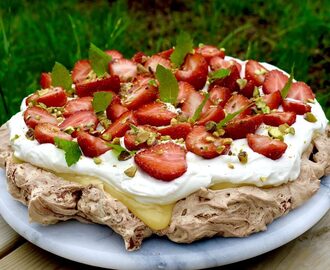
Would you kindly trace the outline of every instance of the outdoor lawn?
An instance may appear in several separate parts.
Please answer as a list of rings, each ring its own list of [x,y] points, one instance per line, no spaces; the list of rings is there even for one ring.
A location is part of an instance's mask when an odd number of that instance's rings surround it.
[[[56,60],[71,69],[76,60],[87,57],[90,41],[104,49],[115,49],[121,51],[128,59],[137,51],[142,51],[150,55],[158,51],[168,49],[174,45],[176,34],[183,30],[191,34],[196,46],[200,43],[215,45],[227,49],[225,54],[244,59],[251,58],[271,63],[289,72],[295,63],[295,78],[309,84],[316,93],[329,118],[330,114],[330,75],[330,1],[258,1],[244,1],[240,0],[218,1],[123,1],[21,1],[0,1],[0,125],[17,112],[22,98],[39,88],[39,77],[41,72],[51,70]]]

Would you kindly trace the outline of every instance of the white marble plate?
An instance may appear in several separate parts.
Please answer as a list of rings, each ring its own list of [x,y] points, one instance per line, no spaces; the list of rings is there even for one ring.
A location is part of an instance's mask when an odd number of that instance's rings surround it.
[[[257,233],[246,238],[215,238],[196,242],[190,245],[173,243],[165,238],[153,237],[144,241],[141,250],[134,252],[126,252],[122,239],[107,227],[93,224],[84,224],[74,221],[65,222],[47,227],[36,224],[30,224],[26,207],[12,199],[6,189],[4,172],[0,168],[0,213],[11,227],[30,242],[50,252],[71,260],[95,266],[120,269],[196,269],[219,266],[247,259],[262,254],[278,247],[292,240],[300,235],[317,223],[330,207],[330,177],[323,179],[321,189],[304,205],[272,223],[265,232]]]

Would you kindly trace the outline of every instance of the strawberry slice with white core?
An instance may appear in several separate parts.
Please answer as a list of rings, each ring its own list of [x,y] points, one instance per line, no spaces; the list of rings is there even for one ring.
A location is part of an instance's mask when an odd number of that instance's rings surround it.
[[[48,107],[60,107],[64,106],[67,102],[67,96],[63,88],[61,87],[55,87],[53,88],[49,88],[38,91],[37,90],[37,95],[35,96],[35,100],[36,102],[45,104]],[[28,97],[27,102],[30,102],[30,100]]]
[[[274,113],[266,114],[263,117],[263,122],[268,125],[275,126],[279,126],[283,124],[287,124],[291,126],[296,120],[296,113],[294,112],[272,112]]]
[[[231,92],[229,89],[229,88],[216,85],[213,85],[211,89],[210,87],[209,94],[210,92],[210,97],[209,99],[212,103],[220,106],[223,107],[230,98],[231,96]]]
[[[135,112],[135,116],[139,124],[143,125],[147,124],[155,126],[160,126],[169,125],[171,121],[171,119],[176,118],[177,114],[173,112],[168,110],[166,105],[162,103],[158,103],[157,102],[153,103],[147,104],[141,107]]]
[[[145,65],[144,65],[146,69],[150,71],[151,73],[155,73],[158,65],[161,65],[166,68],[169,69],[171,68],[171,63],[169,60],[162,57],[158,55],[153,55],[146,61]]]
[[[50,114],[47,110],[37,107],[30,107],[26,109],[24,113],[24,120],[27,126],[31,128],[35,128],[36,125],[42,123],[49,123],[55,125],[59,124],[58,123],[56,117]]]
[[[74,83],[78,83],[82,82],[87,78],[89,74],[92,70],[92,68],[89,61],[87,60],[81,60],[76,62],[72,71],[72,79]]]
[[[111,121],[115,121],[117,119],[124,113],[128,111],[128,108],[127,108],[122,105],[119,97],[115,97],[117,98],[113,98],[112,101],[106,110],[107,118],[111,120]]]
[[[206,159],[210,159],[226,153],[228,149],[232,139],[224,138],[219,138],[214,136],[206,130],[205,126],[195,126],[190,133],[186,136],[186,146],[187,150],[192,152]]]
[[[178,84],[179,86],[179,91],[177,99],[177,103],[182,103],[188,98],[191,93],[196,91],[194,87],[190,84],[186,82],[182,81],[181,80]]]
[[[248,134],[247,136],[247,140],[248,144],[253,151],[265,156],[271,159],[276,160],[280,158],[283,155],[287,148],[287,144],[279,140],[270,138],[271,137],[261,135],[253,134]]]
[[[229,88],[232,92],[237,91],[239,90],[239,86],[236,81],[240,79],[240,73],[235,64],[231,65],[227,68],[230,72],[230,74],[229,75],[225,77],[220,79],[216,79],[211,85],[211,86],[216,85]]]
[[[126,131],[130,129],[130,124],[136,125],[137,123],[136,119],[134,116],[132,111],[128,111],[124,113],[115,121],[114,121],[102,135],[102,138],[108,141],[113,139],[116,137],[121,137],[125,135]]]
[[[220,105],[211,105],[208,110],[201,114],[200,119],[195,123],[198,125],[205,125],[206,123],[210,121],[219,122],[225,117],[225,113],[223,109]]]
[[[108,91],[117,93],[119,91],[120,87],[120,78],[115,75],[110,77],[102,79],[97,79],[93,81],[80,83],[76,84],[76,92],[79,97],[89,96],[93,96],[94,93],[100,91]]]
[[[97,157],[110,150],[111,149],[107,144],[107,142],[86,132],[80,131],[77,135],[77,140],[80,147],[82,151],[85,156],[93,158],[93,157]]]
[[[156,143],[156,138],[160,136],[159,135],[156,128],[148,125],[143,125],[145,126],[137,126],[136,129],[127,130],[124,136],[124,141],[125,147],[129,150],[137,150],[150,147]]]
[[[147,59],[147,55],[145,53],[141,52],[136,52],[138,53],[135,53],[131,59],[134,62],[139,64],[143,64],[145,63]]]
[[[199,106],[202,102],[204,98],[204,96],[199,92],[195,91],[191,91],[189,95],[187,96],[185,101],[182,105],[181,109],[184,115],[185,115],[188,117],[192,117],[196,111]],[[211,104],[212,103],[208,100],[202,110],[202,112],[206,112]]]
[[[144,171],[151,176],[157,179],[165,181],[170,181],[181,176],[187,171],[186,152],[182,147],[178,145],[171,142],[167,142],[153,146],[147,149],[143,150],[135,155],[134,159],[137,165]]]
[[[156,54],[166,59],[170,59],[171,54],[174,52],[174,48],[170,48],[170,49],[163,51],[159,53]]]
[[[268,107],[272,110],[274,109],[278,109],[279,105],[281,104],[282,100],[281,92],[280,91],[276,91],[272,93],[267,95],[262,96],[262,98],[265,102]]]
[[[40,81],[40,85],[43,89],[51,87],[52,81],[51,75],[52,74],[48,73],[42,72],[44,73],[41,73]]]
[[[262,65],[258,62],[254,60],[248,60],[245,67],[245,78],[254,82],[256,86],[261,86],[263,83],[265,79],[265,75],[267,74],[268,70]]]
[[[234,118],[233,120],[228,122],[225,128],[225,136],[234,139],[238,139],[245,138],[247,134],[251,133],[255,133],[255,132],[259,127],[261,124],[263,120],[263,115],[255,115],[251,116],[246,116],[243,118],[238,119]]]
[[[107,50],[104,52],[112,57],[112,62],[113,60],[122,59],[123,57],[123,56],[119,51],[115,50]]]
[[[117,61],[113,61],[109,63],[109,69],[110,73],[112,76],[115,75],[119,76],[120,80],[123,82],[132,80],[137,74],[137,64],[127,59],[118,59]]]
[[[195,49],[196,52],[200,54],[205,58],[208,63],[210,63],[210,60],[214,57],[219,57],[223,59],[225,56],[224,50],[221,50],[214,46],[210,45],[203,45]]]
[[[290,98],[302,101],[302,102],[306,102],[310,100],[314,100],[315,96],[315,95],[312,90],[306,83],[302,82],[296,82],[292,83],[291,87],[288,93],[287,97]]]
[[[298,101],[294,101],[286,99],[284,99],[282,103],[283,109],[284,111],[289,112],[294,112],[299,115],[302,115],[308,112],[311,112],[311,106],[302,102]]]
[[[191,124],[189,123],[183,122],[185,123],[179,123],[172,125],[160,128],[158,130],[159,133],[164,136],[169,136],[173,139],[178,139],[183,138],[185,139],[187,135],[191,132],[192,128]]]
[[[98,121],[97,117],[93,111],[79,111],[71,115],[63,121],[60,125],[61,130],[65,131],[69,129],[69,128],[72,129],[77,130],[77,129],[81,130],[88,131],[91,129],[95,130],[98,123]],[[76,137],[76,132],[72,132],[72,136]]]
[[[67,140],[71,141],[72,140],[72,136],[62,131],[61,130],[58,126],[48,123],[41,123],[37,125],[36,124],[34,135],[36,140],[41,144],[45,143],[49,143],[54,144],[54,138],[56,137]]]
[[[66,105],[64,107],[63,116],[67,118],[68,117],[73,114],[80,111],[93,111],[92,103],[93,99],[93,97],[84,97],[80,98],[74,99],[68,101]]]
[[[234,95],[227,101],[227,102],[224,107],[224,109],[227,114],[230,113],[234,113],[244,108],[244,107],[248,107],[251,103],[249,99],[242,95],[238,94]],[[251,114],[251,109],[250,107],[240,113],[236,118],[245,116]]]
[[[278,70],[271,70],[273,71],[269,71],[265,76],[265,78],[263,84],[263,92],[266,94],[270,94],[277,91],[281,91],[284,87],[288,80],[288,76],[287,76],[282,72]]]
[[[222,57],[218,56],[214,56],[216,57],[212,57],[209,62],[211,70],[216,71],[214,70],[223,69],[227,69],[231,66],[234,65],[236,66],[238,71],[240,72],[242,67],[241,66],[238,62],[232,59],[230,60],[224,60]]]
[[[206,82],[208,73],[208,64],[204,57],[201,55],[197,53],[193,54],[188,54],[185,59],[184,63],[180,69],[176,71],[175,75],[178,81],[184,81],[190,83],[194,88],[198,90],[203,88]]]

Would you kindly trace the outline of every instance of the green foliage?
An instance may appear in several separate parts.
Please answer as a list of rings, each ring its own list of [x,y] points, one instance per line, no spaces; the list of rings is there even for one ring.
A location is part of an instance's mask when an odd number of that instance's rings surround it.
[[[226,54],[245,59],[247,51],[249,57],[274,64],[288,72],[295,62],[295,79],[307,82],[322,100],[322,104],[330,117],[329,78],[328,73],[330,62],[329,50],[330,44],[330,2],[325,0],[315,1],[283,1],[241,1],[237,0],[225,1],[198,0],[194,1],[171,1],[171,8],[167,1],[158,1],[150,8],[143,1],[90,1],[69,0],[60,2],[55,0],[41,1],[15,0],[11,1],[0,1],[0,123],[4,122],[18,110],[22,98],[39,88],[39,76],[42,71],[51,71],[56,60],[70,69],[79,58],[88,59],[88,49],[91,42],[103,49],[117,49],[124,53],[125,57],[130,57],[137,51],[143,51],[149,55],[154,52],[167,49],[175,45],[175,38],[179,32],[184,31],[191,35],[196,44],[201,43],[225,46]]]
[[[178,95],[179,89],[178,83],[175,76],[174,75],[171,70],[167,69],[161,65],[158,65],[156,69],[156,77],[159,83],[159,90],[160,98],[162,101],[170,103],[174,105],[176,104]]]

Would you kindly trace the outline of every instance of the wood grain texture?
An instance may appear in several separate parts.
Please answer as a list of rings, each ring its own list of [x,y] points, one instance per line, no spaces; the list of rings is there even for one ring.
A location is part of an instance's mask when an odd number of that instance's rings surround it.
[[[0,258],[4,257],[7,254],[20,244],[20,243],[24,241],[24,239],[18,235],[15,231],[10,228],[2,218],[0,215]]]

